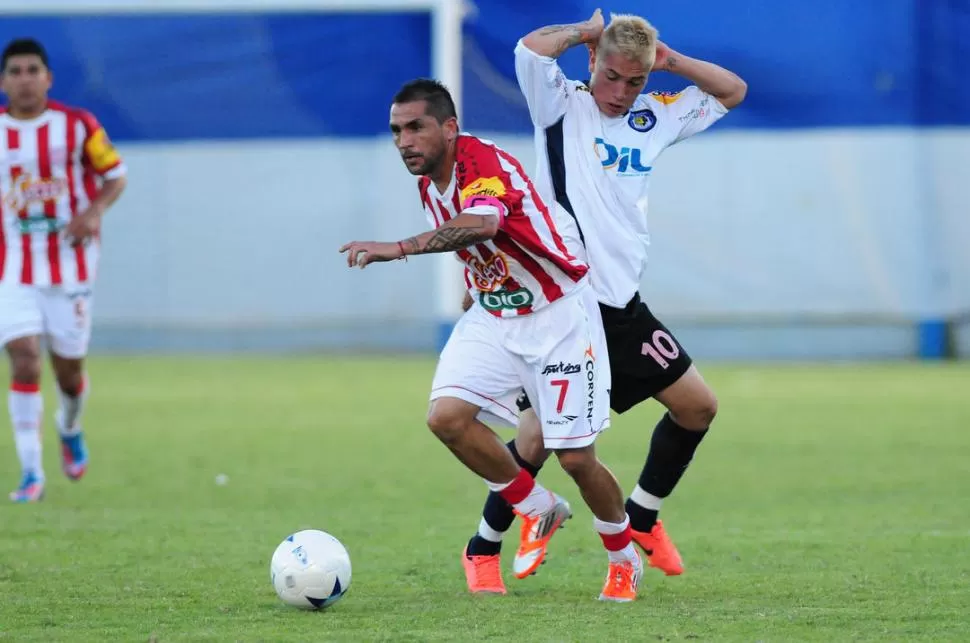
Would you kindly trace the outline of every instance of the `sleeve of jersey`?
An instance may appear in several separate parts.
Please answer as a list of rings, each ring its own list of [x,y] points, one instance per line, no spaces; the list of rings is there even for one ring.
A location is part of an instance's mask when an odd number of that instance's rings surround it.
[[[106,132],[94,116],[88,113],[83,113],[82,118],[86,135],[84,142],[84,156],[87,162],[94,171],[105,179],[111,179],[118,178],[126,174],[126,167],[120,155],[112,143]]]
[[[723,117],[729,111],[714,96],[703,91],[694,85],[676,93],[656,92],[649,94],[653,108],[662,118],[658,118],[669,139],[668,146],[677,143],[705,130]]]
[[[517,79],[521,90],[526,99],[531,118],[535,126],[545,128],[557,122],[565,114],[568,97],[569,83],[555,59],[537,54],[524,45],[520,38],[515,49],[515,66]]]
[[[472,165],[474,170],[469,174],[464,186],[460,186],[461,213],[498,217],[500,229],[504,224],[506,217],[515,212],[515,203],[522,199],[522,193],[514,187],[510,174],[502,165],[497,153],[488,147],[475,153]]]

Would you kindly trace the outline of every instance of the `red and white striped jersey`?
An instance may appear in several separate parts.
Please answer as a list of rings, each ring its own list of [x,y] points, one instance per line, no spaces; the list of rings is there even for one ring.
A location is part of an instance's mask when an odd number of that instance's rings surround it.
[[[74,285],[94,282],[99,245],[94,241],[84,246],[73,247],[63,239],[63,230],[72,217],[84,212],[96,194],[103,179],[117,178],[125,173],[125,166],[99,122],[89,112],[50,101],[42,115],[30,120],[15,120],[4,110],[0,112],[0,281],[42,286]]]
[[[589,267],[566,246],[560,228],[569,223],[568,216],[546,206],[518,160],[491,142],[463,133],[457,140],[456,163],[450,184],[443,195],[428,177],[419,178],[420,196],[430,223],[436,228],[462,213],[499,216],[499,233],[493,238],[456,252],[457,257],[465,264],[465,280],[470,293],[493,315],[507,317],[528,314],[562,297],[574,289],[586,276]]]

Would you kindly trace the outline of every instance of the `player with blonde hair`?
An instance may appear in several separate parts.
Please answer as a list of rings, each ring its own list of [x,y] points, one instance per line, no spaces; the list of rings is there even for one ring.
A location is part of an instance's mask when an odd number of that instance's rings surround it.
[[[516,74],[535,128],[538,162],[536,184],[545,199],[570,215],[571,225],[563,234],[576,239],[590,267],[590,279],[600,304],[612,373],[611,408],[621,414],[652,396],[668,410],[654,429],[644,468],[626,503],[633,540],[646,552],[649,564],[670,576],[683,573],[682,558],[657,517],[662,503],[679,481],[717,413],[717,400],[682,346],[639,297],[648,240],[647,195],[653,163],[664,149],[708,128],[744,99],[747,86],[738,76],[714,64],[682,55],[659,40],[657,30],[641,16],[613,15],[607,27],[599,9],[588,20],[574,24],[543,27],[521,38],[515,49]],[[486,501],[479,530],[467,546],[466,576],[470,592],[502,591],[499,555],[503,536],[514,520],[513,511],[494,493]],[[507,445],[522,468],[535,475],[547,457],[538,438],[542,428],[523,395],[518,437]],[[534,572],[545,557],[546,543],[536,536],[536,522],[524,517],[520,546],[512,566],[518,579]],[[583,82],[567,79],[555,60],[570,47],[587,45],[591,78]],[[642,93],[651,72],[674,72],[692,83],[679,93]],[[636,583],[636,570],[629,568],[623,573]],[[616,579],[630,587],[628,579]]]

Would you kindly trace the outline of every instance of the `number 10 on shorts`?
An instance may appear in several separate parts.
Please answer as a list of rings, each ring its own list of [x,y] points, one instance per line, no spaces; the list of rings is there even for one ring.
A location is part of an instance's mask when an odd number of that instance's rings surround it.
[[[667,369],[670,365],[667,360],[676,360],[680,353],[679,348],[671,336],[667,333],[661,330],[656,330],[653,334],[650,341],[643,343],[641,351],[642,355],[650,357],[663,369]]]

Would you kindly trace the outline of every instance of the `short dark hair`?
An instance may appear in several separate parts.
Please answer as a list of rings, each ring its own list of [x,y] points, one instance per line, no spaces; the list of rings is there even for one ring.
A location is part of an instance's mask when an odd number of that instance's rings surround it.
[[[423,100],[427,102],[427,113],[435,118],[439,125],[450,118],[458,118],[453,98],[447,88],[437,80],[425,78],[418,78],[404,84],[394,96],[393,102],[397,104],[408,103]]]
[[[32,38],[19,38],[8,43],[2,54],[2,60],[0,60],[0,70],[5,71],[8,61],[11,57],[22,55],[37,55],[41,60],[45,67],[49,67],[49,60],[46,50],[40,42]]]

